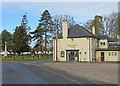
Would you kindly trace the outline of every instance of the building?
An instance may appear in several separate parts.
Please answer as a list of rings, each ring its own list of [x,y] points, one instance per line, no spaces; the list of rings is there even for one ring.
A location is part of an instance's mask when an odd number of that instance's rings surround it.
[[[68,23],[67,21],[63,21],[62,24],[62,34],[58,34],[57,36],[57,42],[56,39],[55,37],[53,40],[53,61],[83,61],[92,62],[95,58],[97,59],[101,57],[101,60],[104,61],[118,61],[120,57],[120,37],[118,34],[118,42],[113,41],[112,39],[104,35],[100,35],[95,34],[95,28],[93,25],[92,32],[90,32],[83,27],[77,24],[68,29]],[[57,43],[57,45],[56,46],[56,41]]]

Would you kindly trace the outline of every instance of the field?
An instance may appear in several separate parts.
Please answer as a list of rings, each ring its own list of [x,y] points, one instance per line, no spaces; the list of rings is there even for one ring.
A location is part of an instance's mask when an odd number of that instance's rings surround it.
[[[52,55],[46,56],[41,57],[43,56],[38,57],[40,56],[38,55],[34,55],[36,56],[19,56],[13,57],[15,56],[9,57],[4,58],[6,57],[2,57],[2,59],[0,60],[5,61],[25,61],[38,60],[51,59],[52,59],[53,56]]]

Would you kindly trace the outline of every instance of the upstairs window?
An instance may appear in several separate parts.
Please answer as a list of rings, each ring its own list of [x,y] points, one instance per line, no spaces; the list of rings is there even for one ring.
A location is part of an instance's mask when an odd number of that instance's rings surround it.
[[[105,42],[103,42],[103,45],[105,45]]]
[[[100,45],[105,45],[105,42],[100,42]]]

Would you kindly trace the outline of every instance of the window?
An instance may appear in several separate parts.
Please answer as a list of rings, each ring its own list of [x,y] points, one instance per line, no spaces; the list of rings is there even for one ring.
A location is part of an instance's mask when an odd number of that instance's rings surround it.
[[[114,56],[114,52],[112,52],[112,56]]]
[[[64,57],[64,51],[61,51],[61,57]]]
[[[111,56],[111,53],[109,51],[108,55]]]
[[[117,52],[115,52],[115,56],[117,56]]]
[[[80,51],[80,56],[82,54]]]
[[[87,53],[88,52],[85,52],[85,56]]]
[[[105,45],[105,42],[103,42],[103,45]]]
[[[109,52],[108,55],[111,56],[117,56],[117,52]]]
[[[102,45],[102,42],[99,43]]]

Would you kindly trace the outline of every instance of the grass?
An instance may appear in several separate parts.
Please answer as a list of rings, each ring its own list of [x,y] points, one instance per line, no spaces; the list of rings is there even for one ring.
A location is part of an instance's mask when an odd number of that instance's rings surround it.
[[[13,57],[5,57],[7,58],[3,57],[2,56],[2,61],[27,61],[38,60],[51,59],[52,59],[53,56],[52,55],[46,56],[42,56],[44,57],[40,56],[40,59],[38,55],[33,56],[35,57],[31,56],[16,56],[15,58]]]

